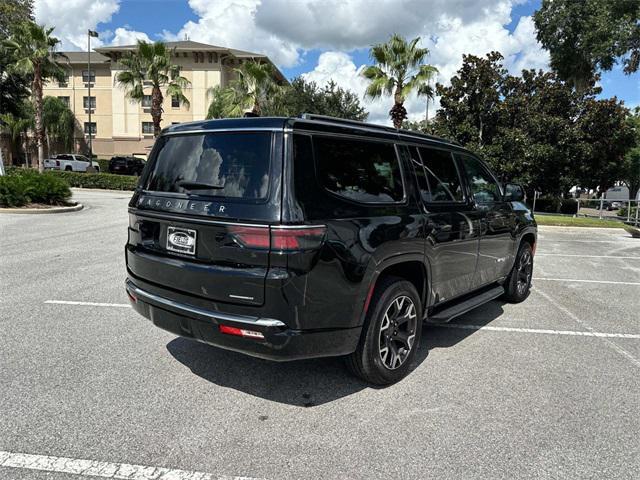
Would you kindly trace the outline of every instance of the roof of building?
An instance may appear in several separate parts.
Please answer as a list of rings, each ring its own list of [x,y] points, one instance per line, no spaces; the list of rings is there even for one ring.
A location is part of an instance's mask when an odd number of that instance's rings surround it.
[[[167,47],[178,52],[188,51],[213,52],[230,55],[237,58],[246,59],[250,58],[263,60],[269,63],[273,66],[277,76],[280,81],[287,82],[286,78],[278,68],[266,55],[258,53],[251,52],[230,48],[218,46],[187,40],[181,41],[170,41],[164,43]],[[112,52],[123,52],[135,50],[138,45],[125,45],[123,46],[106,46],[94,49],[101,54],[107,55]]]
[[[67,57],[67,59],[62,58],[59,62],[63,64],[67,62],[72,64],[83,63],[87,63],[88,57],[87,52],[77,51],[72,51],[68,52],[59,52]],[[97,64],[98,63],[106,63],[110,61],[110,58],[94,51],[91,54],[91,63]]]

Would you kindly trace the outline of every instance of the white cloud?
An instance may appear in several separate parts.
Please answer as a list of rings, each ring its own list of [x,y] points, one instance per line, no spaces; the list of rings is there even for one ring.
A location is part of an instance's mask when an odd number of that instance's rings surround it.
[[[268,54],[274,62],[282,66],[292,66],[299,60],[297,46],[279,37],[276,33],[265,30],[256,25],[255,19],[256,11],[261,4],[260,0],[236,0],[229,2],[202,0],[189,0],[189,5],[200,18],[197,22],[190,21],[175,35],[168,32],[163,33],[167,40],[182,40],[186,35],[190,40],[222,46]]]
[[[58,0],[35,0],[34,7],[35,16],[38,23],[56,27],[52,34],[61,40],[60,50],[87,50],[87,29],[96,30],[98,24],[110,21],[113,14],[118,11],[120,0],[67,0],[62,3]],[[100,46],[104,43],[101,39],[91,38],[92,48]]]
[[[124,27],[120,27],[116,29],[113,38],[110,40],[109,45],[117,46],[126,45],[132,45],[136,44],[138,40],[143,40],[151,43],[151,40],[146,33],[128,29]]]

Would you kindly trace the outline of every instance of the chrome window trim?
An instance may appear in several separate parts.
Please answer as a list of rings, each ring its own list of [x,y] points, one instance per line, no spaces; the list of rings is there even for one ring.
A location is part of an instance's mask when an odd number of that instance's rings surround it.
[[[273,131],[280,132],[284,131],[282,127],[255,127],[251,128],[230,128],[208,129],[188,130],[165,132],[159,136],[165,136],[186,135],[195,134],[212,133],[245,132],[268,131],[275,132]]]

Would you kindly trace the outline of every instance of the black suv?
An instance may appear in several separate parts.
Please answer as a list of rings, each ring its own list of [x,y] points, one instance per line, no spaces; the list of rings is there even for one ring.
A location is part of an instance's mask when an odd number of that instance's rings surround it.
[[[329,356],[347,356],[350,369],[370,383],[385,384],[399,380],[407,373],[418,349],[423,322],[445,322],[499,296],[514,303],[524,300],[529,292],[537,234],[535,219],[523,203],[523,188],[512,183],[502,187],[482,161],[459,146],[435,137],[379,126],[306,114],[300,118],[251,118],[204,121],[168,127],[157,140],[129,207],[126,289],[134,308],[160,328],[216,346],[272,360],[285,360]]]
[[[144,169],[145,163],[142,159],[135,157],[114,156],[109,160],[108,169],[109,173],[128,175],[140,175]]]

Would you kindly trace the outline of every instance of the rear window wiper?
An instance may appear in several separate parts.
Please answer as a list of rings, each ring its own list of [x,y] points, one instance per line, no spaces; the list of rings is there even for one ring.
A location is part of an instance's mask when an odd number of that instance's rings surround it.
[[[205,183],[201,182],[185,181],[180,181],[176,184],[182,188],[189,190],[214,189],[223,189],[225,185],[218,185]]]

